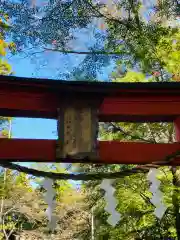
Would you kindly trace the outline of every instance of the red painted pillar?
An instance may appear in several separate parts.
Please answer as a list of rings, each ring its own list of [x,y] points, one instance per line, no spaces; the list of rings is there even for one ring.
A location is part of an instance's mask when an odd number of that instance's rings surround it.
[[[175,136],[176,142],[180,142],[180,117],[178,117],[174,122],[175,132]]]

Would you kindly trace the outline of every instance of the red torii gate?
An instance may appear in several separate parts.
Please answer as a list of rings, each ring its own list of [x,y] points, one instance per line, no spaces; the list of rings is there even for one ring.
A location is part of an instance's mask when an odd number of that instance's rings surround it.
[[[92,106],[93,104],[98,110],[98,121],[104,122],[174,122],[176,130],[177,142],[168,144],[164,143],[153,144],[141,142],[99,141],[98,148],[99,157],[92,162],[110,164],[116,163],[121,164],[145,164],[163,160],[168,155],[172,154],[180,149],[180,83],[119,83],[60,81],[54,80],[47,80],[6,76],[0,76],[0,116],[25,117],[36,117],[54,119],[58,119],[58,110],[64,107],[67,103],[71,104],[83,102],[84,105]],[[57,154],[57,140],[13,139],[4,139],[0,138],[0,161],[13,161],[60,162],[79,162],[80,160],[69,158],[58,159]],[[171,164],[180,165],[180,158],[177,156]],[[82,162],[91,162],[91,159],[85,158]]]

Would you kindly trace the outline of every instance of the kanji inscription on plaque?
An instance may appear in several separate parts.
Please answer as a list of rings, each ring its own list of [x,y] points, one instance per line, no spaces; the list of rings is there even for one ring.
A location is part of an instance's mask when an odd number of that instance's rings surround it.
[[[59,116],[58,127],[59,137],[59,141],[61,148],[57,149],[57,158],[64,158],[68,156],[75,158],[79,158],[79,159],[88,157],[93,159],[96,155],[96,151],[97,131],[98,126],[97,121],[96,110],[89,107],[66,107]]]

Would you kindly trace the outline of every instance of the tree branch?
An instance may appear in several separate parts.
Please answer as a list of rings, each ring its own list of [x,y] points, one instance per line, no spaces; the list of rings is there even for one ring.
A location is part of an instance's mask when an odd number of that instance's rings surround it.
[[[44,48],[44,50],[49,51],[59,52],[65,54],[72,54],[87,55],[85,54],[94,55],[92,54],[96,55],[94,54],[101,55],[120,55],[124,54],[125,52],[123,54],[122,50],[121,52],[115,52],[99,51],[81,51],[65,50],[61,50],[57,48]],[[37,52],[37,53],[41,53],[42,52]],[[41,51],[43,52],[45,51]]]
[[[7,210],[4,214],[2,220],[2,226],[4,235],[6,239],[7,240],[8,240],[11,234],[12,234],[10,230],[10,234],[9,236],[6,232],[5,225],[5,216],[14,209],[15,209],[14,205],[13,207]]]
[[[143,137],[133,135],[128,132],[127,132],[121,127],[117,126],[112,123],[111,124],[112,128],[113,126],[113,130],[114,132],[118,132],[118,131],[122,133],[123,135],[128,136],[129,136],[133,139],[140,140],[144,142],[151,143],[156,143],[156,142],[142,138]]]
[[[87,0],[85,1],[90,8],[96,12],[99,16],[100,17],[104,18],[109,21],[118,23],[119,24],[124,26],[128,29],[135,29],[135,28],[132,24],[131,25],[129,21],[125,21],[115,18],[110,17],[110,18],[102,13],[101,13],[97,7],[93,6],[93,4],[92,4]]]

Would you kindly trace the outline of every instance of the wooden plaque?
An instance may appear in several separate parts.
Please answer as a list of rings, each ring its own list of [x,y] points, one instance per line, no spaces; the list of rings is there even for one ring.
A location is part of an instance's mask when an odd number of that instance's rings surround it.
[[[79,159],[90,158],[90,159],[97,158],[97,145],[96,147],[97,142],[98,126],[97,113],[96,109],[88,107],[66,107],[60,112],[58,122],[58,137],[59,137],[57,149],[57,158],[65,158],[67,157]]]

